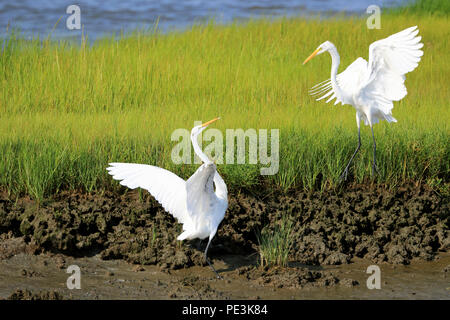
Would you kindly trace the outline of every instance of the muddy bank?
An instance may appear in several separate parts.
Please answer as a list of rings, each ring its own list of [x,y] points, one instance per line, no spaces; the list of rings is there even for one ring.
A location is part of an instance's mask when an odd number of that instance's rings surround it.
[[[275,225],[284,214],[294,221],[294,241],[289,260],[308,265],[335,265],[348,263],[355,258],[363,258],[376,263],[408,264],[413,260],[433,260],[438,252],[447,252],[450,247],[449,227],[450,221],[450,204],[448,198],[442,198],[424,186],[407,186],[391,191],[380,189],[361,187],[348,188],[341,193],[325,192],[294,192],[287,194],[273,194],[262,200],[255,196],[242,194],[229,196],[229,208],[209,251],[214,260],[230,254],[249,255],[256,254],[257,247],[256,232],[267,225]],[[176,238],[182,228],[148,193],[128,192],[119,195],[107,192],[103,194],[90,194],[62,193],[55,199],[39,204],[27,198],[12,199],[3,193],[0,197],[0,258],[7,258],[19,252],[34,253],[49,252],[60,253],[76,257],[98,255],[103,259],[123,259],[132,263],[146,265],[158,265],[163,271],[205,265],[202,254],[206,243],[198,241],[178,242]]]

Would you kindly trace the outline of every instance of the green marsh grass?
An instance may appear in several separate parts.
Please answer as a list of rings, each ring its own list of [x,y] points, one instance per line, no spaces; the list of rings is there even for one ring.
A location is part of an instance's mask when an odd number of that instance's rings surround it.
[[[341,56],[340,72],[359,56],[367,59],[369,43],[417,24],[424,41],[424,56],[417,69],[406,76],[408,95],[394,106],[393,115],[399,122],[395,124],[379,123],[374,129],[377,140],[378,183],[394,186],[407,182],[441,181],[448,185],[450,150],[448,73],[450,24],[447,16],[411,15],[382,14],[382,30],[368,30],[364,19],[354,18],[330,19],[325,21],[295,19],[259,20],[222,26],[211,23],[180,32],[161,34],[156,31],[136,32],[124,38],[108,38],[80,46],[61,41],[25,40],[16,35],[9,35],[0,56],[0,186],[12,194],[27,194],[38,199],[49,197],[61,190],[78,190],[86,192],[119,189],[119,185],[108,176],[105,169],[110,161],[146,163],[166,168],[187,179],[199,165],[174,165],[169,156],[176,143],[170,140],[171,133],[178,128],[191,129],[195,120],[205,121],[220,116],[214,127],[223,131],[227,128],[280,129],[280,162],[278,175],[261,177],[257,165],[226,164],[217,166],[231,190],[253,190],[261,184],[285,190],[292,188],[315,189],[336,188],[340,174],[356,146],[357,134],[354,109],[350,106],[334,106],[308,97],[308,89],[330,76],[331,59],[325,53],[303,66],[302,61],[321,43],[328,39],[335,43]],[[370,129],[364,126],[362,130],[362,148],[352,167],[355,183],[371,182],[372,149]]]
[[[433,15],[448,16],[450,12],[450,2],[446,0],[409,0],[404,6],[391,8],[387,11],[392,14],[410,14]]]
[[[272,267],[277,266],[286,267],[288,263],[289,252],[293,243],[293,236],[292,232],[294,223],[285,216],[283,216],[279,223],[271,230],[270,226],[266,226],[257,234],[257,238],[259,246],[260,266],[263,267]]]

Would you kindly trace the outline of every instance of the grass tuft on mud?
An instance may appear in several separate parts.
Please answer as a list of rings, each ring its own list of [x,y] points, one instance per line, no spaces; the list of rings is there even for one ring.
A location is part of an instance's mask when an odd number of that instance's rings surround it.
[[[261,231],[257,233],[258,246],[258,250],[260,258],[260,266],[264,268],[277,266],[286,267],[288,263],[289,254],[293,244],[293,222],[284,216],[274,227],[269,225],[264,227]]]

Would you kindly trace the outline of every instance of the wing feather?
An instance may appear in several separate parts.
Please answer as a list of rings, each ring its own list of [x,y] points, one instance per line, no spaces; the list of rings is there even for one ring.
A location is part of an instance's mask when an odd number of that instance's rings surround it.
[[[422,38],[418,35],[419,31],[415,25],[381,40],[376,41],[370,45],[369,50],[368,76],[366,84],[361,87],[360,94],[360,98],[363,103],[372,109],[375,115],[380,111],[386,120],[393,119],[391,113],[393,106],[393,101],[398,101],[406,96],[407,90],[404,84],[405,78],[405,74],[410,72],[417,68],[423,54],[422,48],[424,44],[420,42]]]
[[[139,187],[147,190],[163,207],[167,211],[175,217],[181,223],[189,222],[186,204],[186,181],[169,171],[161,168],[149,165],[129,163],[110,163],[107,171],[115,180],[119,180],[121,185],[134,189]]]

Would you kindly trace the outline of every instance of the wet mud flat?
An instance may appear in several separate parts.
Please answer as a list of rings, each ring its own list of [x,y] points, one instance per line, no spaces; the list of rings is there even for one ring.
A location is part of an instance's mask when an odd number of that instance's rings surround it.
[[[145,299],[192,298],[196,299],[259,298],[265,299],[320,298],[448,298],[450,284],[448,274],[450,239],[449,235],[450,205],[448,197],[443,197],[426,187],[410,185],[391,191],[378,187],[354,186],[340,192],[292,192],[288,194],[274,193],[263,198],[249,194],[230,194],[229,208],[208,253],[225,280],[217,280],[207,266],[202,253],[207,243],[195,240],[184,242],[175,241],[182,227],[146,193],[133,192],[92,194],[64,193],[40,204],[27,198],[12,199],[4,192],[0,196],[0,298],[58,298],[93,299],[116,298]],[[290,263],[288,268],[261,269],[258,265],[258,244],[256,235],[261,228],[274,226],[285,216],[293,222],[293,242],[289,257]],[[377,264],[381,268],[384,290],[368,290],[366,284],[366,269],[369,264]],[[68,290],[65,285],[68,275],[65,270],[72,263],[81,267],[84,290]]]
[[[162,270],[156,266],[133,265],[122,260],[114,260],[104,261],[100,256],[77,258],[61,255],[44,254],[36,255],[22,253],[0,261],[0,299],[189,299],[204,300],[217,299],[409,299],[450,299],[450,254],[440,254],[437,260],[430,262],[415,262],[408,266],[387,264],[381,264],[381,289],[368,289],[366,282],[369,275],[366,271],[371,262],[364,259],[357,259],[351,264],[324,267],[296,266],[280,269],[265,270],[255,267],[246,266],[234,269],[229,267],[235,262],[245,260],[244,256],[226,256],[213,262],[223,277],[222,281],[216,278],[209,268],[196,266],[177,270]],[[81,289],[68,289],[66,283],[71,274],[65,273],[69,265],[78,265],[81,271]]]

